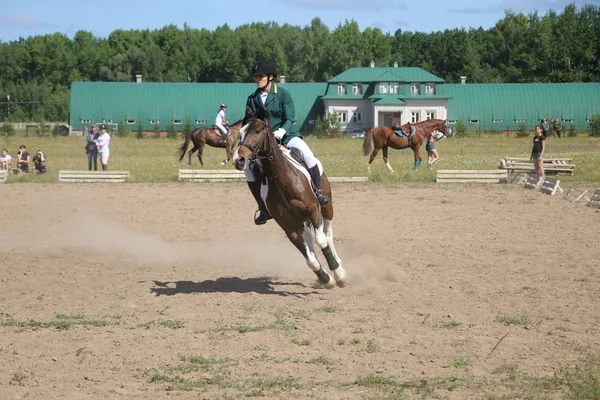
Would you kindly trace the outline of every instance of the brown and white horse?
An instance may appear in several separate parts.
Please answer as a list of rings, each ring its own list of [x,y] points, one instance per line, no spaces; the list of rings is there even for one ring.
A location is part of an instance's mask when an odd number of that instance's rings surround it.
[[[230,126],[230,133],[223,144],[221,134],[214,128],[206,128],[202,127],[188,133],[183,144],[180,146],[178,151],[179,161],[181,161],[185,155],[191,140],[194,145],[188,153],[188,165],[192,165],[192,156],[195,151],[198,151],[197,156],[202,167],[203,165],[202,155],[205,145],[207,144],[213,147],[221,148],[225,148],[227,157],[220,165],[224,165],[232,159],[234,147],[239,138],[239,130],[243,124],[241,120]]]
[[[309,180],[284,154],[273,134],[264,109],[259,109],[255,114],[249,113],[244,120],[244,126],[241,131],[240,145],[233,158],[236,169],[245,170],[251,162],[256,162],[256,167],[260,168],[268,186],[265,203],[270,213],[292,243],[303,255],[307,264],[317,276],[319,283],[329,289],[336,286],[343,287],[348,286],[349,278],[334,248],[332,222],[334,211],[330,184],[325,173],[321,177],[322,189],[331,201],[321,207],[314,193]],[[320,264],[315,251],[315,241],[321,250],[333,275],[334,280]]]
[[[400,149],[411,148],[414,153],[414,169],[417,170],[422,161],[420,154],[420,147],[434,131],[438,131],[442,133],[446,136],[452,136],[452,129],[447,126],[446,120],[435,119],[431,119],[426,121],[418,122],[407,127],[408,136],[400,136],[396,134],[393,128],[389,126],[375,127],[368,130],[364,137],[362,152],[364,156],[371,154],[368,165],[370,171],[370,166],[380,149],[382,150],[383,160],[390,171],[394,172],[388,160],[388,147],[395,149]],[[373,141],[374,147],[371,153],[371,140]],[[414,126],[414,133],[409,129]]]

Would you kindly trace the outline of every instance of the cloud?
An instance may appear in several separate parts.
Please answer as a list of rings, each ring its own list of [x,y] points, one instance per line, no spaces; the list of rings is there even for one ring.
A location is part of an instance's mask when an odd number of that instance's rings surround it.
[[[600,0],[513,0],[502,0],[502,1],[482,6],[469,6],[458,8],[447,8],[446,11],[450,13],[459,14],[487,14],[502,13],[508,10],[519,13],[521,12],[526,13],[534,11],[544,12],[551,9],[557,12],[561,12],[566,5],[573,3],[579,7],[585,4],[594,3],[600,3]]]
[[[48,25],[36,17],[31,15],[20,15],[12,14],[14,15],[7,14],[9,15],[0,15],[0,24],[4,27],[29,28],[45,27]]]
[[[398,10],[409,10],[406,2],[402,0],[372,0],[368,2],[363,0],[283,0],[293,6],[310,9],[309,11],[316,9],[324,10],[341,11],[347,12],[351,11],[376,12]]]

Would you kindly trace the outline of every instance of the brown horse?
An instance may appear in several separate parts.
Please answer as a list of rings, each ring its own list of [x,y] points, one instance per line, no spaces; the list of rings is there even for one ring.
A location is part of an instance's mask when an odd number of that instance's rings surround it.
[[[395,132],[393,128],[389,126],[375,127],[368,130],[364,137],[362,152],[364,156],[371,154],[368,166],[370,172],[370,166],[380,149],[382,150],[383,160],[390,171],[394,172],[388,161],[388,147],[395,149],[400,149],[411,148],[414,153],[414,169],[417,170],[421,163],[420,148],[423,142],[436,130],[442,133],[446,136],[452,136],[452,129],[447,126],[446,120],[434,119],[419,122],[406,127],[408,132],[414,127],[414,133],[409,133],[410,136],[398,136]],[[371,153],[371,137],[374,145],[374,149]]]
[[[239,147],[234,156],[234,164],[237,170],[250,169],[255,162],[254,168],[259,168],[266,179],[266,191],[264,185],[262,191],[266,193],[265,203],[270,213],[289,239],[305,258],[307,264],[317,276],[319,283],[329,289],[335,286],[344,287],[348,284],[349,278],[334,248],[332,227],[333,209],[332,200],[321,206],[313,191],[309,178],[286,157],[279,145],[273,134],[264,109],[259,109],[256,114],[248,113],[245,120]],[[323,269],[315,253],[315,241],[320,248],[334,277],[335,283],[328,272]],[[331,188],[327,177],[324,173],[321,177],[322,190],[331,200]],[[310,227],[314,228],[314,238]]]
[[[202,155],[205,145],[207,144],[213,147],[225,148],[227,157],[220,165],[224,165],[232,159],[233,153],[233,148],[239,137],[239,130],[243,124],[241,120],[229,126],[230,132],[224,144],[222,141],[222,137],[218,129],[212,128],[199,128],[193,131],[188,132],[184,143],[178,149],[179,161],[182,161],[191,140],[195,146],[188,152],[188,165],[192,165],[192,156],[195,151],[199,151],[197,156],[202,167],[203,165]]]

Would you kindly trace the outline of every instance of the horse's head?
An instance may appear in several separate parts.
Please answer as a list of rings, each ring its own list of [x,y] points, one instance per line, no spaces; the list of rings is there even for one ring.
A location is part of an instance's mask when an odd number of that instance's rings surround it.
[[[272,131],[266,116],[266,111],[262,108],[253,113],[248,107],[240,131],[240,141],[239,146],[233,157],[233,162],[236,169],[241,170],[245,170],[250,162],[259,158],[266,156],[269,151],[269,139],[273,136]]]
[[[451,127],[448,127],[447,122],[447,120],[443,120],[442,122],[437,129],[439,131],[445,136],[448,138],[452,137],[453,132]]]

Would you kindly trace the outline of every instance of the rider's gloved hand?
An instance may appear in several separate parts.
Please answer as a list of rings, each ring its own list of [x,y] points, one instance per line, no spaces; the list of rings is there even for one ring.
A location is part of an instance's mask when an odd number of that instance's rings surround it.
[[[273,132],[273,133],[276,138],[276,139],[281,140],[286,133],[286,130],[282,128],[278,128],[278,129]]]

